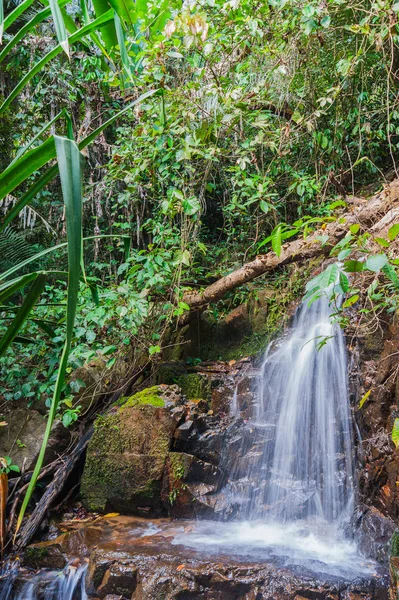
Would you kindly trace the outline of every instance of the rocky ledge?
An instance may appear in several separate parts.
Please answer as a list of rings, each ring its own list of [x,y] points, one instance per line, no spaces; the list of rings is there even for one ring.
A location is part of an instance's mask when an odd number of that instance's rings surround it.
[[[52,541],[31,546],[25,560],[25,567],[50,567],[49,557],[54,558],[57,568],[63,560],[70,562],[74,556],[84,557],[88,562],[86,577],[86,590],[89,598],[99,600],[316,600],[388,600],[386,573],[381,572],[367,578],[347,581],[337,577],[317,575],[303,568],[284,567],[276,561],[268,562],[251,561],[244,557],[227,556],[222,553],[205,553],[198,549],[194,550],[178,543],[182,535],[189,533],[195,523],[186,521],[174,522],[164,519],[150,521],[133,517],[103,517],[90,524],[73,530]],[[22,580],[29,575],[27,571],[19,575]]]

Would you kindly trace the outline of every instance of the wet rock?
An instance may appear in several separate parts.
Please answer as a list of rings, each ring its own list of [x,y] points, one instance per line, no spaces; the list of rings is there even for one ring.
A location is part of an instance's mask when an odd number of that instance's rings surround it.
[[[199,373],[191,373],[182,375],[178,378],[177,383],[181,389],[183,394],[190,400],[197,399],[202,399],[207,400],[210,398],[211,390],[211,383],[210,378],[203,374]]]
[[[137,568],[132,564],[112,564],[105,572],[104,576],[101,583],[97,589],[97,594],[100,599],[104,598],[109,595],[116,595],[120,598],[125,598],[129,600],[137,585]]]
[[[108,509],[126,513],[139,513],[143,510],[154,514],[161,514],[163,509],[160,495],[162,479],[166,460],[177,424],[170,409],[181,401],[176,386],[156,386],[133,396],[122,406],[104,417],[99,417],[96,421],[94,434],[89,445],[81,486],[82,495],[85,503],[89,509],[102,512]]]
[[[59,542],[52,541],[48,542],[43,542],[31,545],[26,548],[23,558],[23,565],[35,569],[41,569],[46,568],[56,570],[61,570],[67,565],[67,560],[63,552],[62,546]]]
[[[218,468],[195,457],[184,453],[169,453],[163,483],[162,497],[170,512],[174,517],[187,518],[201,515],[209,518],[213,512],[212,503],[209,499],[209,495],[217,491],[223,480],[222,475]]]
[[[14,407],[2,415],[2,420],[6,421],[8,425],[0,428],[0,456],[11,456],[14,463],[27,471],[31,470],[36,462],[41,446],[46,426],[46,418],[37,411],[21,405],[20,407]],[[66,449],[69,444],[71,437],[70,432],[63,425],[60,421],[56,421],[53,425],[43,464],[48,464]]]
[[[382,513],[372,506],[362,514],[357,522],[356,535],[360,550],[366,555],[380,562],[385,562],[388,560],[392,537],[396,529],[396,525],[389,517],[385,517]]]

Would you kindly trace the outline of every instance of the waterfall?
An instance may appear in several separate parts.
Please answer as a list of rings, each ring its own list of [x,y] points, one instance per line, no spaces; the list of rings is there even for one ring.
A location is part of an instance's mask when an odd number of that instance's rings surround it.
[[[28,578],[24,583],[23,578],[23,573],[19,571],[17,567],[13,566],[12,570],[6,570],[3,584],[0,583],[0,600],[87,600],[88,598],[85,589],[85,576],[87,568],[87,563],[76,565],[69,564],[62,572],[48,571],[43,571],[36,575],[28,575]]]
[[[257,396],[256,415],[256,426],[262,428],[264,441],[261,458],[249,474],[249,478],[253,483],[252,494],[246,510],[246,519],[259,519],[271,514],[278,521],[288,522],[298,518],[316,517],[330,522],[347,522],[353,511],[354,487],[354,475],[351,416],[349,404],[346,354],[343,334],[339,325],[331,323],[331,308],[325,295],[310,305],[303,304],[298,311],[289,334],[281,340],[277,349],[270,345],[264,357]]]

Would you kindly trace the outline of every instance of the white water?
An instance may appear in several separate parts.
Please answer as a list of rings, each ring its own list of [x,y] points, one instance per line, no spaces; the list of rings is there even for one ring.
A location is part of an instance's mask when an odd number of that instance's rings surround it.
[[[309,306],[301,305],[288,335],[267,349],[262,365],[254,414],[248,423],[250,442],[245,438],[235,464],[231,466],[229,488],[230,501],[237,506],[238,522],[216,523],[199,522],[191,533],[178,536],[174,542],[213,552],[222,552],[254,559],[278,559],[281,564],[303,566],[315,572],[348,578],[372,573],[376,566],[359,555],[355,542],[346,538],[354,508],[354,460],[351,415],[349,403],[347,365],[343,334],[339,326],[331,322],[329,300],[324,296]],[[239,414],[236,392],[232,399],[231,415]]]
[[[18,574],[18,568],[13,569],[6,579],[5,585],[1,589],[0,596],[0,600],[37,600],[38,595],[45,600],[74,600],[78,598],[81,600],[89,600],[85,590],[85,576],[87,568],[87,563],[77,565],[68,565],[62,572],[46,571],[42,571],[38,575],[29,577],[29,580],[18,589],[14,588],[14,583],[15,579]],[[18,576],[22,578],[20,572]]]

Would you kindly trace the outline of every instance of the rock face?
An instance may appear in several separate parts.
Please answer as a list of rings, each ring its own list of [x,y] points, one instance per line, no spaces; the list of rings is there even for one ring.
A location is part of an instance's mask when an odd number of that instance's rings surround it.
[[[163,512],[160,497],[161,485],[165,464],[170,448],[171,439],[182,415],[177,404],[180,398],[175,389],[165,386],[156,386],[127,399],[121,407],[115,409],[111,414],[98,418],[95,425],[95,432],[89,445],[81,487],[83,497],[90,510],[103,512],[110,509],[128,513],[136,512],[144,514],[150,511],[154,514]],[[176,420],[174,413],[178,415]]]
[[[391,439],[391,432],[395,418],[399,418],[399,377],[398,366],[399,324],[393,324],[382,331],[378,330],[359,340],[354,355],[352,377],[353,404],[356,408],[355,417],[360,435],[357,442],[359,465],[359,489],[362,501],[368,507],[374,506],[383,517],[388,517],[397,523],[399,516],[399,488],[398,484],[399,468],[399,454]],[[361,409],[357,408],[361,397],[370,390],[369,396]]]

